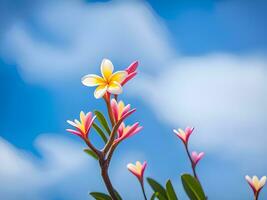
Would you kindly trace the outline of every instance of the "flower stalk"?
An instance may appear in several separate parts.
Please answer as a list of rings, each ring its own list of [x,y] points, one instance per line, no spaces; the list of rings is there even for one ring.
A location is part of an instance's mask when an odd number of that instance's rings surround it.
[[[259,194],[262,189],[264,186],[266,182],[266,176],[264,176],[261,178],[260,179],[256,176],[253,176],[251,179],[248,175],[246,176],[245,177],[245,178],[247,181],[249,185],[253,191],[254,195],[254,200],[258,200]]]
[[[196,172],[196,166],[191,156],[188,148],[188,144],[184,144],[185,146],[186,152],[191,164],[192,171],[194,176],[198,181],[200,183],[199,179]]]
[[[128,170],[137,178],[141,186],[142,192],[145,200],[147,200],[147,199],[144,187],[144,173],[147,165],[146,160],[142,165],[138,160],[135,164],[129,163],[127,166]]]

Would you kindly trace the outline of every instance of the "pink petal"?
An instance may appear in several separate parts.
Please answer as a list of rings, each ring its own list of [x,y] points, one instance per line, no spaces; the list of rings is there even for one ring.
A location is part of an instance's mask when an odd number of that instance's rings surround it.
[[[115,99],[112,99],[111,102],[111,107],[113,114],[114,117],[117,122],[118,120],[118,105]]]
[[[88,112],[85,117],[85,130],[89,130],[88,129],[90,125],[91,120],[92,122],[92,112]]]
[[[125,128],[125,124],[123,123],[119,126],[118,131],[118,138],[122,137],[124,128]]]
[[[138,128],[139,124],[138,122],[136,123],[135,123],[131,126],[127,132],[127,133],[124,134],[125,137],[127,137],[133,133],[134,133],[137,128]]]
[[[133,109],[123,115],[121,118],[123,119],[121,120],[124,120],[130,115],[137,110],[135,109]]]
[[[78,136],[82,137],[82,134],[79,132],[75,130],[70,129],[66,129],[66,131],[67,131]]]
[[[185,131],[186,135],[189,135],[189,137],[192,133],[194,129],[193,127],[186,127]]]
[[[129,74],[135,72],[137,68],[139,63],[137,62],[139,61],[134,61],[134,62],[129,65],[129,66],[125,71]]]
[[[147,166],[147,162],[145,160],[142,167],[142,169],[141,176],[143,180],[144,172]]]
[[[88,135],[92,125],[96,117],[95,115],[92,119],[90,119],[88,123],[89,123],[86,130],[85,137],[88,138]]]
[[[123,81],[121,84],[122,86],[126,83],[132,79],[136,76],[137,72],[132,72],[134,73],[128,74],[128,75]]]
[[[125,115],[128,111],[129,113],[130,108],[130,104],[129,104],[127,105],[123,108],[123,110],[121,116]]]

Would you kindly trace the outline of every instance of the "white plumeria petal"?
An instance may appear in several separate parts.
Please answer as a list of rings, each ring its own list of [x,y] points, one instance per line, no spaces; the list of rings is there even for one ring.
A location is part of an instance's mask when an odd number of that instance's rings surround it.
[[[263,187],[265,185],[266,181],[266,176],[263,176],[260,180],[260,184],[259,182],[260,187]]]
[[[122,88],[120,84],[114,81],[110,83],[108,87],[108,92],[110,92],[112,94],[121,94],[122,92]]]
[[[91,87],[93,86],[97,86],[100,85],[105,84],[105,82],[103,78],[97,75],[93,74],[87,74],[89,75],[84,75],[86,76],[82,77],[81,81],[83,85]]]
[[[112,63],[109,59],[103,59],[101,65],[101,71],[103,78],[105,78],[106,81],[108,81],[112,74],[114,69],[114,67]]]
[[[94,93],[95,98],[98,99],[102,97],[103,97],[107,90],[107,85],[101,85],[97,87]]]

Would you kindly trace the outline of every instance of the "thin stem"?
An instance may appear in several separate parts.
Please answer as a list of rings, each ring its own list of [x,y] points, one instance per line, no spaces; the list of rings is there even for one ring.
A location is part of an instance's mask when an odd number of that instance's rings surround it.
[[[142,190],[143,195],[145,200],[147,200],[146,194],[145,193],[144,184],[141,182],[140,182]]]
[[[113,155],[114,152],[119,143],[114,144],[112,145],[107,157],[107,164],[109,167],[109,164]]]
[[[102,152],[98,150],[98,149],[93,146],[93,144],[88,140],[90,139],[84,138],[84,140],[89,148],[95,153],[97,154],[98,158],[104,157],[103,156]]]
[[[112,128],[115,124],[115,120],[114,122],[113,114],[111,109],[110,98],[110,94],[107,94],[104,99],[108,110],[108,114],[110,119],[110,121],[112,125]]]
[[[257,192],[255,192],[254,196],[254,200],[258,200],[259,195],[259,191]]]
[[[191,156],[189,151],[188,146],[186,143],[185,146],[186,152],[191,163],[191,165],[194,176],[199,182],[200,184],[200,182],[197,175],[196,171],[195,167],[196,169],[196,167]]]
[[[191,165],[193,173],[194,176],[199,183],[202,188],[203,190],[203,188],[200,181],[199,180],[199,179],[196,172],[196,166],[191,156],[188,148],[188,144],[186,143],[184,143],[187,155],[191,163]],[[206,197],[206,200],[208,199],[207,195]]]

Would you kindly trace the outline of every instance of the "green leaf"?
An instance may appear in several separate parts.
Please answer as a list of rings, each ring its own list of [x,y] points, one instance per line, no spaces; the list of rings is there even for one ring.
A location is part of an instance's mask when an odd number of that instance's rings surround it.
[[[93,127],[97,132],[102,139],[105,143],[107,142],[107,138],[105,134],[99,126],[95,123],[92,124]]]
[[[158,193],[160,192],[154,192],[156,193],[152,193],[154,194],[152,195],[150,200],[153,200],[157,199],[162,200],[168,200],[162,195]]]
[[[159,200],[169,200],[162,194],[157,192],[156,195]]]
[[[103,193],[97,192],[91,192],[90,195],[92,196],[97,200],[112,200],[112,198],[108,195]]]
[[[115,190],[114,191],[116,196],[118,200],[122,200],[122,198],[119,193]]]
[[[178,198],[176,194],[172,184],[170,180],[168,180],[166,184],[166,189],[168,200],[178,200]]]
[[[95,110],[94,112],[98,120],[101,124],[104,129],[105,129],[110,136],[111,132],[111,131],[107,122],[103,114],[99,111]]]
[[[190,199],[191,200],[206,200],[206,198],[203,190],[200,184],[197,179],[192,176],[193,175],[188,174],[184,174],[181,176],[183,187],[187,194]]]
[[[157,196],[157,195],[156,191],[155,194],[154,192],[150,199],[151,200],[155,200]]]
[[[154,191],[154,192],[158,193],[155,195],[161,200],[161,199],[165,199],[167,200],[167,195],[164,187],[156,181],[151,178],[147,178],[147,180],[149,184]]]
[[[98,160],[98,156],[94,153],[96,152],[94,152],[90,149],[86,148],[87,149],[84,149],[85,154],[86,153],[95,159]]]

